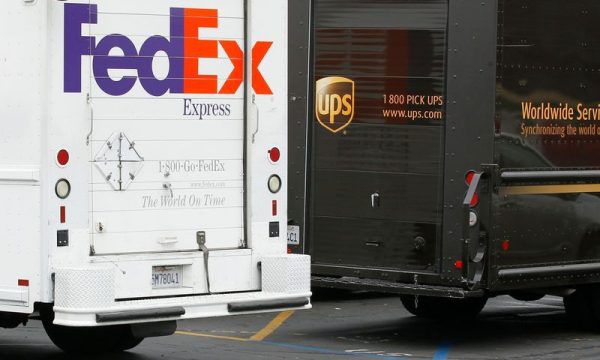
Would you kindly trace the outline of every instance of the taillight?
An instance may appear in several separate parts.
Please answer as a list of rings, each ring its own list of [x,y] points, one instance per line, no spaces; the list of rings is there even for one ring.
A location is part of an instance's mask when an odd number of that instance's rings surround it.
[[[508,240],[504,240],[501,245],[503,251],[507,252],[508,250],[509,252],[510,246],[510,241]]]
[[[465,181],[467,185],[469,185],[471,184],[474,177],[476,173],[475,171],[471,170],[472,171],[468,171],[465,176]]]
[[[70,157],[69,153],[66,149],[62,149],[58,151],[56,158],[57,164],[62,167],[66,166],[68,164]]]
[[[470,186],[476,173],[477,172],[470,170],[472,171],[468,171],[465,177],[465,181],[468,186]],[[478,205],[479,201],[478,193],[476,192],[473,197],[470,204],[471,207],[475,207]]]
[[[277,147],[273,147],[268,151],[269,155],[269,158],[271,162],[276,163],[280,160],[281,156],[281,152],[280,151]]]
[[[457,260],[454,264],[455,268],[459,270],[461,270],[463,267],[463,262],[461,260]]]

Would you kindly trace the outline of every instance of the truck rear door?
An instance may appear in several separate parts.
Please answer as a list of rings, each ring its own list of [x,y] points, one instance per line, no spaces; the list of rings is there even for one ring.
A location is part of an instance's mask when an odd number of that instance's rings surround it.
[[[312,123],[310,202],[308,235],[314,263],[319,265],[436,271],[436,255],[439,250],[442,219],[442,197],[445,118],[445,81],[447,10],[447,0],[399,2],[375,0],[357,1],[316,0],[314,39],[314,116]]]
[[[245,123],[243,73],[243,61],[245,42],[244,1],[229,0],[225,2],[205,1],[181,1],[171,8],[161,1],[145,1],[143,10],[139,8],[140,2],[101,2],[101,8],[93,6],[81,24],[95,37],[94,59],[88,78],[91,87],[89,98],[91,116],[89,165],[92,181],[90,188],[90,225],[94,254],[116,254],[197,250],[197,232],[204,232],[210,249],[225,249],[245,247],[244,230],[244,153]]]

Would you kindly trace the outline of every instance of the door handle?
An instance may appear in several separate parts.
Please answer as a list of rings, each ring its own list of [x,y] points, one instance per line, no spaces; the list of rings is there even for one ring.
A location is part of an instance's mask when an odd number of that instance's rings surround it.
[[[251,106],[254,111],[254,114],[255,128],[251,135],[251,140],[252,144],[254,144],[256,139],[256,135],[258,134],[260,127],[260,113],[257,105],[255,101],[255,95],[252,95],[252,102]]]
[[[89,132],[86,137],[86,146],[89,146],[94,129],[94,109],[92,99],[90,94],[88,92],[87,97],[87,103],[89,107],[90,113],[90,128]]]
[[[375,247],[379,247],[383,246],[383,242],[379,241],[367,241],[366,243],[365,241],[365,246]]]
[[[376,208],[380,207],[380,194],[376,192],[371,195],[371,204],[372,208]]]

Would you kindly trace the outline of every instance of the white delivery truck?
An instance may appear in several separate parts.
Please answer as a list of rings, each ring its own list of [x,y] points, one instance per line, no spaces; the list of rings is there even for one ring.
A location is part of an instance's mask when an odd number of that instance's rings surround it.
[[[310,307],[309,257],[287,254],[286,234],[287,182],[287,92],[287,0],[65,0],[3,0],[0,16],[0,273],[0,327],[15,327],[38,313],[52,341],[65,351],[125,350],[137,345],[144,337],[167,335],[175,331],[176,320]]]

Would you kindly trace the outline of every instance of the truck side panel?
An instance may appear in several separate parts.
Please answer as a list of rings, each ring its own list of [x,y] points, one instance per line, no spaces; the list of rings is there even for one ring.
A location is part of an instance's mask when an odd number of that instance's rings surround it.
[[[31,312],[42,287],[40,272],[42,263],[46,262],[48,258],[42,256],[47,245],[40,240],[40,213],[42,205],[40,186],[42,171],[40,165],[46,155],[41,149],[42,119],[45,115],[46,95],[46,63],[40,60],[46,57],[45,33],[46,23],[45,6],[26,6],[20,1],[12,1],[4,3],[0,15],[0,32],[4,38],[0,50],[0,120],[0,205],[2,216],[0,216],[0,241],[2,245],[0,253],[0,311]]]
[[[495,206],[496,232],[492,248],[498,288],[544,286],[593,281],[598,278],[593,268],[600,258],[600,181],[597,176],[581,176],[600,167],[600,125],[600,70],[600,48],[597,16],[600,12],[600,3],[591,0],[565,1],[505,0],[500,2],[498,14],[498,40],[497,101],[495,161],[499,166],[502,173],[523,172],[526,176],[514,181],[501,181]],[[562,173],[569,176],[556,177]],[[552,267],[561,266],[563,270]]]

